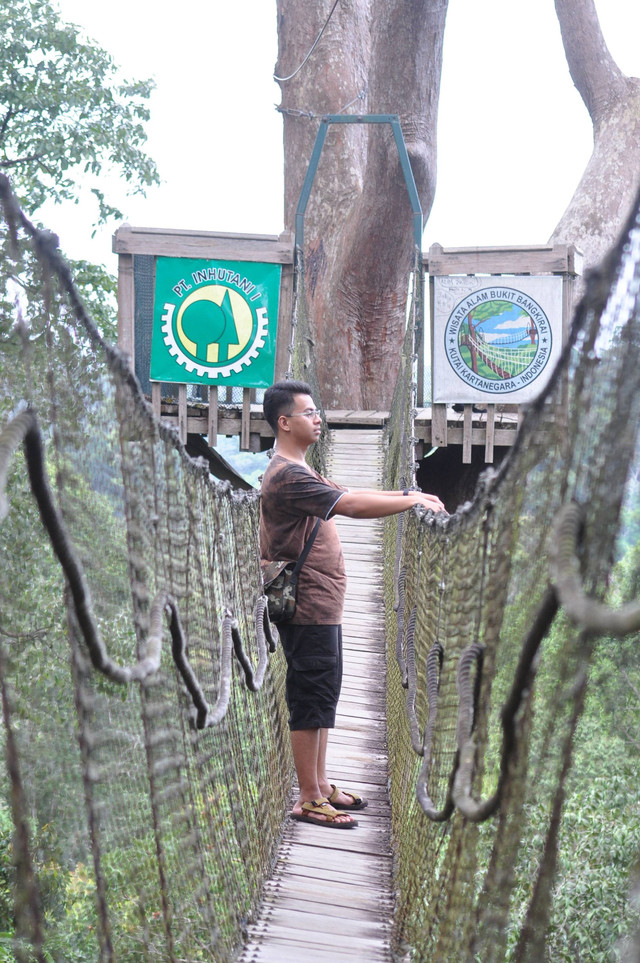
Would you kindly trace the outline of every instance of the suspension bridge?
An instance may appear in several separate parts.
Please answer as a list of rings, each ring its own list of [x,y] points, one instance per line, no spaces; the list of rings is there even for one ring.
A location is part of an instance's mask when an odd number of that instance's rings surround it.
[[[259,919],[250,931],[250,938],[241,959],[243,963],[263,961],[325,960],[328,951],[345,960],[392,961],[391,929],[393,903],[391,831],[385,716],[385,649],[382,619],[382,523],[378,520],[360,522],[338,517],[336,521],[343,546],[348,579],[343,630],[345,673],[335,730],[330,736],[327,767],[338,783],[356,790],[370,802],[366,810],[358,813],[358,829],[345,840],[320,828],[292,823],[287,826],[271,879],[267,883]],[[332,431],[327,466],[330,477],[346,486],[380,489],[383,469],[382,430],[351,430]]]
[[[507,348],[506,344],[522,341],[521,337],[498,342],[487,342],[478,331],[476,337],[470,336],[462,341],[463,345],[473,350],[489,369],[503,379],[515,377],[528,367],[532,358],[531,354],[521,347],[517,348]]]
[[[595,640],[603,635],[624,636],[640,628],[638,605],[611,610],[603,600],[636,444],[640,398],[640,215],[638,207],[576,312],[567,347],[545,393],[529,408],[506,459],[483,475],[473,496],[446,519],[415,511],[370,529],[344,522],[351,588],[345,622],[349,661],[331,763],[336,781],[365,792],[372,799],[356,831],[332,834],[288,820],[292,778],[283,695],[284,665],[276,634],[265,615],[258,554],[258,497],[213,480],[205,463],[189,457],[178,435],[157,418],[122,354],[105,343],[81,304],[71,275],[48,235],[33,227],[1,180],[7,272],[30,294],[2,344],[2,432],[0,439],[2,526],[0,683],[6,778],[0,825],[9,852],[0,903],[9,951],[17,961],[82,960],[250,961],[295,959],[542,960],[552,923],[561,816]],[[403,488],[416,484],[414,321],[422,313],[422,277],[417,277],[394,399],[383,428],[361,434],[345,428],[317,446],[318,465],[355,485]],[[294,375],[312,379],[303,286],[300,282]],[[554,405],[567,416],[548,424],[547,410]],[[570,364],[570,405],[560,405]]]

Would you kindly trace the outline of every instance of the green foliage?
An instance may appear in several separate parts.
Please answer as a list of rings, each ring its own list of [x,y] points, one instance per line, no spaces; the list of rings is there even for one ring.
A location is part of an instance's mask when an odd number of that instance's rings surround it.
[[[135,193],[159,182],[155,164],[143,150],[146,139],[144,125],[149,116],[147,103],[153,86],[149,81],[134,82],[124,81],[110,55],[94,43],[82,40],[75,26],[62,22],[51,0],[20,0],[0,6],[0,172],[7,175],[25,211],[32,216],[46,201],[78,203],[86,198],[96,204],[95,222],[102,224],[112,217],[124,216],[104,195],[104,179],[112,172]],[[0,236],[0,344],[9,357],[21,349],[14,323],[21,313],[29,327],[42,309],[44,281],[34,257],[26,255],[20,268],[14,263],[7,237]],[[116,341],[116,279],[103,268],[82,260],[70,263],[74,280],[89,315],[107,340]]]
[[[476,322],[499,316],[513,310],[514,306],[511,302],[507,302],[502,300],[494,300],[474,306],[471,312],[472,319]],[[521,310],[517,317],[526,317],[526,312]]]
[[[575,765],[569,783],[559,841],[558,871],[552,895],[551,919],[547,939],[546,960],[561,963],[613,963],[620,958],[621,943],[636,925],[628,903],[629,877],[637,858],[640,835],[640,812],[637,801],[635,767],[627,758],[621,741],[604,735],[593,726],[588,713],[579,730]],[[527,832],[521,846],[514,903],[517,909],[510,940],[512,952],[517,941],[518,931],[530,899],[550,814],[540,797],[527,805]]]
[[[117,279],[102,266],[93,264],[85,260],[69,261],[70,269],[77,289],[83,301],[85,309],[104,338],[109,342],[115,344],[117,340]]]
[[[594,644],[585,705],[575,738],[572,769],[569,776],[559,837],[557,873],[552,892],[552,905],[546,959],[550,961],[609,963],[623,959],[624,941],[638,925],[629,901],[630,878],[637,865],[640,843],[640,810],[637,793],[637,775],[640,752],[640,647],[637,636],[623,639],[603,638]],[[559,774],[561,745],[566,733],[579,654],[588,659],[588,649],[578,631],[560,613],[543,643],[535,684],[534,719],[529,775],[529,790],[525,804],[526,823],[518,855],[507,959],[511,959],[533,890],[549,826],[550,812]],[[492,694],[493,713],[497,713],[507,697],[521,642],[528,628],[524,599],[544,585],[544,550],[521,539],[511,562],[519,593],[510,600],[502,633],[503,646]],[[615,606],[640,596],[640,548],[633,535],[640,506],[632,497],[625,508],[620,561],[613,571],[608,601]],[[489,748],[483,789],[487,794],[495,787],[501,738],[497,722],[493,723],[494,738]],[[488,860],[492,836],[490,825],[481,829],[483,859]]]
[[[239,438],[235,436],[231,438],[219,437],[216,448],[238,473],[256,488],[260,488],[260,480],[265,471],[268,464],[268,457],[266,452],[255,453],[239,451]]]
[[[144,125],[149,115],[147,103],[153,85],[148,81],[124,81],[110,56],[96,44],[82,41],[75,26],[62,22],[50,0],[17,0],[0,6],[0,170],[10,176],[13,186],[27,211],[33,213],[47,201],[77,201],[81,179],[95,179],[91,191],[97,203],[99,223],[121,213],[107,201],[98,178],[113,168],[135,191],[159,182],[155,165],[142,149],[146,139]]]
[[[13,910],[12,865],[11,861],[12,853],[12,843],[13,823],[10,810],[1,804],[0,809],[0,931],[9,932],[12,926]],[[0,950],[0,960],[3,959],[1,948]]]

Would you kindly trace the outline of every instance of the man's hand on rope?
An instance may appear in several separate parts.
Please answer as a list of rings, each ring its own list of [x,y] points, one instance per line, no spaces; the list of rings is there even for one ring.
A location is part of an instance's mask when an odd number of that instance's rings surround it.
[[[355,518],[380,518],[401,513],[413,507],[420,507],[438,513],[448,514],[444,505],[440,499],[434,495],[406,489],[405,491],[350,490],[341,496],[334,509],[334,514]]]
[[[442,501],[435,495],[427,493],[411,491],[407,497],[413,497],[418,500],[414,501],[414,506],[417,505],[438,513],[449,514],[446,509]]]

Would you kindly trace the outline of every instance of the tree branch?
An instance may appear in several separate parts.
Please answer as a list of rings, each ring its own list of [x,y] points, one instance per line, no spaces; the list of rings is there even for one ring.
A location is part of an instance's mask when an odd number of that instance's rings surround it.
[[[19,166],[23,164],[30,163],[34,161],[41,161],[44,157],[49,156],[47,152],[29,155],[11,160],[4,160],[0,161],[0,168],[7,169]]]
[[[565,52],[572,78],[588,110],[593,124],[594,138],[593,152],[574,195],[551,236],[550,243],[574,243],[584,252],[584,270],[596,266],[615,242],[636,196],[640,166],[640,79],[623,75],[613,60],[603,38],[593,0],[555,0]]]
[[[622,668],[622,674],[627,684],[634,694],[640,703],[640,692],[636,686],[632,682],[626,670]]]
[[[10,106],[7,111],[0,127],[0,142],[4,139],[9,123],[14,115],[14,109]]]
[[[556,11],[560,25],[563,43],[571,77],[587,108],[593,123],[597,127],[606,114],[606,109],[612,97],[618,96],[623,85],[624,76],[613,59],[604,39],[593,0],[555,0]]]

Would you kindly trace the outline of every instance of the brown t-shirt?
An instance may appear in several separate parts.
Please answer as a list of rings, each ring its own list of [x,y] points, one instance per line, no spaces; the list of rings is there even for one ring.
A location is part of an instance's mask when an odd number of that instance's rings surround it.
[[[271,561],[298,559],[318,517],[322,519],[314,542],[300,573],[298,587],[296,611],[291,623],[296,624],[341,624],[346,586],[346,576],[341,543],[333,520],[327,518],[346,489],[324,478],[312,469],[275,454],[265,472],[261,488],[260,544],[262,558]]]

